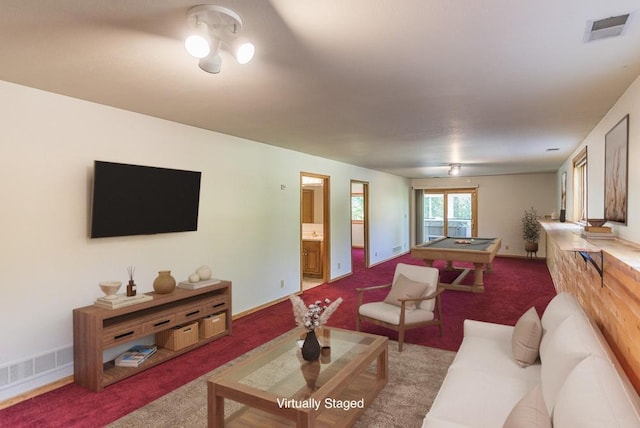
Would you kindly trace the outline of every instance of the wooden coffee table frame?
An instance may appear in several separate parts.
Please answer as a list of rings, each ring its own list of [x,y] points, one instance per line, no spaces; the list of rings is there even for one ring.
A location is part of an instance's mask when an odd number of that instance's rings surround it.
[[[225,416],[224,412],[225,398],[247,405],[248,409],[235,412],[226,422],[228,426],[253,426],[258,421],[271,427],[284,426],[293,426],[306,428],[332,426],[347,427],[352,426],[365,409],[385,386],[388,380],[388,338],[375,335],[332,328],[326,328],[330,331],[342,331],[371,340],[364,349],[342,367],[329,379],[309,396],[323,404],[326,398],[341,400],[357,400],[364,399],[364,408],[355,408],[348,410],[327,408],[321,405],[319,410],[302,408],[280,408],[277,399],[287,398],[235,381],[234,375],[252,365],[258,367],[268,354],[285,343],[291,343],[296,346],[296,341],[304,330],[294,330],[248,359],[231,367],[222,373],[208,380],[208,427],[225,427]],[[367,370],[374,362],[376,366],[375,371]]]

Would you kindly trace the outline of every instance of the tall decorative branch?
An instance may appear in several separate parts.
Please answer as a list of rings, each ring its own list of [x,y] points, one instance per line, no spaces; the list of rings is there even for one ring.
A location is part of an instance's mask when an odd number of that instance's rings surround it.
[[[300,297],[294,295],[290,295],[290,300],[292,304],[295,322],[300,327],[304,327],[307,331],[311,331],[324,325],[328,320],[331,315],[343,301],[341,297],[337,299],[332,303],[329,299],[324,299],[324,307],[321,300],[307,306]]]
[[[135,272],[135,266],[128,266],[127,269],[128,274],[130,282],[131,281],[133,281],[133,279]]]
[[[303,302],[301,298],[296,295],[290,295],[290,300],[292,304],[293,308],[294,318],[298,327],[305,327],[304,322],[305,316],[307,312],[307,308],[305,303]]]
[[[327,307],[324,310],[320,316],[320,325],[324,325],[328,320],[329,318],[342,302],[344,300],[340,297],[337,299]]]

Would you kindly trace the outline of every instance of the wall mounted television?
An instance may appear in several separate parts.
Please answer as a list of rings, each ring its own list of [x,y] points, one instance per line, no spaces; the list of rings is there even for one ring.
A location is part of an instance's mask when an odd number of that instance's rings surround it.
[[[91,209],[90,237],[95,238],[180,232],[197,230],[201,176],[201,172],[109,162],[95,160],[94,165],[94,173]]]

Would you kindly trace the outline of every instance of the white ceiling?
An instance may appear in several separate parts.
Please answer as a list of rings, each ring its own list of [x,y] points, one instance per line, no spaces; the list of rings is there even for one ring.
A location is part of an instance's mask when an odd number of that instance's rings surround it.
[[[408,177],[445,176],[448,163],[462,163],[465,176],[556,171],[640,73],[640,0],[246,0],[209,2],[234,9],[244,19],[244,35],[252,39],[257,49],[255,60],[243,67],[224,54],[221,74],[204,73],[182,47],[187,30],[186,11],[201,2],[192,0],[0,0],[0,5],[0,79],[253,140]],[[624,36],[583,43],[587,21],[632,12],[631,21]]]

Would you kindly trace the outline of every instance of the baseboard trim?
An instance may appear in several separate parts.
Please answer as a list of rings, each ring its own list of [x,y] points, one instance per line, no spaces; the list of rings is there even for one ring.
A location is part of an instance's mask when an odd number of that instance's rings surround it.
[[[6,400],[0,402],[0,410],[7,408],[40,395],[54,390],[74,382],[74,376],[70,375],[48,384],[39,387],[29,391]]]
[[[399,253],[390,257],[379,261],[374,263],[372,263],[367,267],[369,268],[385,263],[394,259],[398,258],[407,254],[409,254],[409,251],[404,251],[406,252]]]
[[[331,283],[342,279],[352,275],[353,273],[354,272],[349,272],[345,274],[334,278],[327,282],[330,283]]]
[[[287,296],[268,302],[256,307],[247,310],[236,314],[232,316],[232,320],[236,320],[266,308],[282,302],[288,300],[290,296]],[[299,294],[302,292],[297,292],[295,294]]]

